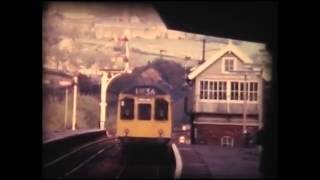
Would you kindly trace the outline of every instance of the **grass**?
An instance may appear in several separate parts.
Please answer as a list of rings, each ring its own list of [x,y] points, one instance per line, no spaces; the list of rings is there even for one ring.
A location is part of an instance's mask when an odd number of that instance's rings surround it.
[[[51,95],[44,98],[43,107],[43,132],[55,132],[64,130],[65,108],[65,104],[64,97],[59,98]],[[99,104],[99,100],[93,96],[85,95],[79,95],[77,101],[78,99],[77,106],[77,120],[76,129],[90,129],[99,127],[99,117],[100,113]],[[72,125],[72,107],[73,99],[71,94],[68,101],[68,116],[66,126],[67,129],[71,129]]]

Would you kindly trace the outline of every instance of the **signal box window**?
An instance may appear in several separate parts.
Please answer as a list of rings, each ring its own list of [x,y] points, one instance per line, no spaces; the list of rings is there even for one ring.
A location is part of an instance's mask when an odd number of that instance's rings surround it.
[[[166,100],[162,99],[156,99],[155,102],[155,120],[168,120],[168,102]]]
[[[121,119],[127,120],[131,120],[134,119],[134,99],[130,98],[126,98],[120,101],[121,105],[120,103],[121,107],[120,109]]]
[[[141,120],[150,120],[151,118],[151,104],[139,104],[138,107],[138,119]]]
[[[224,66],[225,64],[224,68],[226,68],[223,70],[227,71],[231,71],[234,70],[234,60],[232,59],[225,59],[224,63],[225,62]]]

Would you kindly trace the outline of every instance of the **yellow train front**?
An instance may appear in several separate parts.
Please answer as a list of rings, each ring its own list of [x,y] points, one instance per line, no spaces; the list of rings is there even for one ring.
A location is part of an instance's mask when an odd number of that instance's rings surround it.
[[[119,95],[118,103],[117,126],[117,130],[116,134],[117,136],[123,144],[138,144],[143,143],[162,144],[166,144],[170,141],[171,137],[172,129],[172,116],[171,99],[169,94],[164,91],[164,90],[154,86],[136,86],[123,91]]]

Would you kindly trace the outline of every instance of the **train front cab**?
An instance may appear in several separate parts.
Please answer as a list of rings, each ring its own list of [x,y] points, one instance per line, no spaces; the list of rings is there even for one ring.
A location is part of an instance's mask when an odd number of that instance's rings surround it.
[[[153,97],[139,97],[130,95],[120,94],[119,99],[117,125],[117,136],[123,144],[132,144],[144,143],[153,144],[166,144],[170,141],[171,137],[172,127],[172,123],[171,100],[169,95],[165,95]]]

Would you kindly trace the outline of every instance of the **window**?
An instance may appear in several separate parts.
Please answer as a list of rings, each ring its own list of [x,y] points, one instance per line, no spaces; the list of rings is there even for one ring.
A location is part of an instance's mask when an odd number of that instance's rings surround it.
[[[240,100],[244,100],[245,98],[245,84],[246,83],[242,82],[240,84]]]
[[[238,92],[239,87],[239,83],[237,82],[231,82],[231,100],[239,100],[239,95],[238,97],[239,94],[239,90]]]
[[[168,120],[168,102],[166,100],[162,99],[156,99],[155,102],[155,115],[154,119],[157,120]]]
[[[214,93],[213,99],[217,99],[218,95],[217,90],[218,90],[217,86],[218,88],[218,83],[217,82],[213,82],[214,84],[213,95]]]
[[[234,59],[225,59],[224,62],[224,70],[226,71],[230,71],[234,70]]]
[[[219,88],[218,92],[219,94],[218,99],[221,100],[226,100],[227,99],[226,96],[226,82],[221,82],[220,80],[219,84]]]
[[[141,120],[150,120],[151,118],[151,104],[139,104],[138,107],[138,119]]]
[[[134,99],[130,98],[125,98],[119,102],[121,103],[120,106],[120,113],[121,119],[126,120],[130,120],[134,119]]]
[[[231,100],[240,100],[242,101],[246,99],[249,101],[257,101],[258,99],[258,83],[256,82],[246,82],[248,83],[241,82],[231,81]],[[246,91],[247,93],[247,99],[246,96]]]
[[[234,138],[229,136],[224,136],[222,137],[221,138],[221,146],[232,147],[234,146]]]
[[[258,97],[258,83],[254,82],[250,82],[249,95],[249,101],[257,101]]]
[[[212,82],[209,82],[209,99],[213,99],[214,97],[214,85],[213,87],[214,83],[215,82],[210,81]]]
[[[224,101],[222,100],[240,101],[244,101],[245,99],[250,102],[250,101],[253,102],[258,100],[258,82],[246,82],[246,83],[242,81],[229,81],[231,82],[223,81],[200,81],[200,99],[211,100]],[[227,93],[231,95],[227,98]],[[227,87],[227,82],[228,84],[228,90]]]
[[[204,81],[200,81],[200,99],[204,99]]]
[[[208,99],[208,81],[201,81],[200,84],[200,98],[203,99]]]
[[[226,100],[227,98],[227,82],[225,81],[200,81],[200,99],[204,99],[219,100]]]

